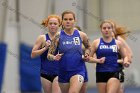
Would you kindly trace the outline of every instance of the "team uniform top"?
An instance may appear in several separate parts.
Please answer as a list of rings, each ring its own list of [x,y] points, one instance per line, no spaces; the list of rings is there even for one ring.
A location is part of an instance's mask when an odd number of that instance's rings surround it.
[[[66,71],[73,71],[84,70],[85,72],[85,63],[82,59],[82,41],[79,33],[78,30],[74,30],[73,35],[68,35],[62,30],[60,33],[60,37],[59,44],[58,48],[60,53],[63,53],[63,55],[59,63],[59,66],[61,70]]]
[[[41,73],[45,74],[54,75],[58,75],[59,67],[59,62],[57,61],[49,61],[47,58],[48,50],[46,50],[41,56]],[[46,36],[46,41],[49,40],[50,40],[50,39],[47,33]],[[57,50],[55,54],[58,52]]]
[[[105,62],[103,64],[97,63],[96,72],[115,72],[119,71],[119,66],[117,62],[118,58],[118,49],[116,44],[115,39],[111,39],[113,40],[109,43],[104,42],[102,37],[101,39],[100,37],[100,42],[96,52],[97,58],[105,57]]]

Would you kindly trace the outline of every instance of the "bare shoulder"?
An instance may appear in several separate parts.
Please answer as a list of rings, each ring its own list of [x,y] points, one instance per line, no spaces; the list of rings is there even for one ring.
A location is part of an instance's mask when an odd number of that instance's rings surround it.
[[[45,40],[46,40],[46,39],[45,35],[40,35],[39,34],[38,39],[40,39],[43,40],[41,39]]]
[[[116,40],[115,38],[115,42],[118,44],[121,44],[122,41],[120,40]]]
[[[87,39],[89,39],[86,33],[85,33],[81,31],[79,31],[80,36],[82,40],[83,41]]]
[[[118,48],[122,47],[123,44],[122,41],[118,40],[115,40],[116,44],[117,44]]]
[[[99,44],[100,40],[100,38],[93,40],[92,45],[95,44]]]
[[[87,34],[81,31],[78,31],[81,36],[84,37],[82,36],[87,36]]]
[[[39,42],[41,43],[45,41],[46,41],[46,39],[45,35],[39,35],[37,38],[36,42],[40,43]]]
[[[46,36],[44,35],[39,35],[37,40],[36,43],[40,45],[42,46],[40,47],[44,47],[46,43]]]
[[[92,46],[96,46],[96,48],[99,44],[100,40],[100,38],[96,39],[92,41]]]
[[[118,35],[118,40],[122,42],[125,42],[125,40],[119,36]]]

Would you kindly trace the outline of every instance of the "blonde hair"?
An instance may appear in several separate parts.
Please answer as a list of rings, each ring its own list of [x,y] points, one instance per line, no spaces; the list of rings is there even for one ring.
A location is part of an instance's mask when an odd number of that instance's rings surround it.
[[[116,25],[111,22],[113,21],[109,20],[105,20],[101,22],[100,27],[101,29],[104,23],[108,23],[112,25],[111,26],[113,30],[113,33],[116,27]]]
[[[127,31],[126,27],[120,26],[118,24],[117,25],[115,21],[111,20],[105,20],[101,23],[100,28],[101,28],[104,23],[110,23],[113,29],[113,32],[116,39],[118,35],[119,36],[125,40],[127,38],[126,34],[131,32],[129,31]]]

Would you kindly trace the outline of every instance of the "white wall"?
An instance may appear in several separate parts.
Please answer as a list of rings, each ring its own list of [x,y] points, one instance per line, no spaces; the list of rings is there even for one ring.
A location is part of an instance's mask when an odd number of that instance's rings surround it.
[[[21,25],[20,23],[21,27],[21,40],[22,42],[26,42],[28,44],[32,45],[34,44],[36,39],[37,39],[37,36],[45,32],[41,25],[40,25],[43,19],[46,18],[48,10],[49,10],[48,7],[48,0],[35,0],[37,1],[31,0],[20,0],[20,11]]]
[[[140,1],[138,0],[101,0],[102,2],[102,10],[101,8],[102,13],[102,17],[106,19],[110,19],[109,18],[116,20],[119,23],[133,30],[139,30],[140,28],[139,29],[140,19],[140,15],[139,17],[140,11],[139,12],[140,6],[140,4],[139,6]]]
[[[1,10],[0,15],[0,41],[1,43],[4,39],[4,25],[5,27],[4,23],[5,24],[6,10],[5,4],[4,0],[0,0],[0,12]]]

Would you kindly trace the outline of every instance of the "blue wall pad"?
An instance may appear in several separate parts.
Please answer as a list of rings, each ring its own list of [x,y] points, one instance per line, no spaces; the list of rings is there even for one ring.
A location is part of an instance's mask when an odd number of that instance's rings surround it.
[[[20,84],[21,92],[26,92],[31,93],[29,92],[35,93],[33,92],[40,93],[41,93],[41,88],[40,73],[40,67],[41,63],[40,61],[40,57],[33,59],[30,57],[31,53],[32,47],[29,47],[29,46],[25,44],[21,44],[20,47]]]
[[[3,81],[3,77],[5,64],[6,57],[7,45],[4,43],[0,43],[0,92],[1,90]]]

